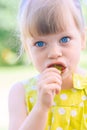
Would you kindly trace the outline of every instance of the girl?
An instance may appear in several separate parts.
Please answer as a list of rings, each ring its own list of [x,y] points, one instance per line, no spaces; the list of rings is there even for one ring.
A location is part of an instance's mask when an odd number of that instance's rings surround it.
[[[78,62],[79,64],[81,50],[85,47],[86,42],[85,37],[85,31],[84,22],[79,1],[71,0],[27,0],[23,1],[20,8],[19,18],[21,37],[22,42],[25,49],[27,53],[31,58],[32,62],[40,74],[37,76],[30,79],[24,83],[25,82],[18,83],[12,87],[9,96],[9,120],[10,118],[9,126],[9,130],[87,130],[87,75],[83,71],[83,70],[78,67]]]

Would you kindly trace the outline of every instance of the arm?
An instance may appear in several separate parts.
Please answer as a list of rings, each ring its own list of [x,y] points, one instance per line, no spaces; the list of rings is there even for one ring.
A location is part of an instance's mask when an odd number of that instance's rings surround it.
[[[48,113],[46,110],[46,112],[42,109],[44,108],[38,108],[38,105],[36,104],[32,111],[32,112],[29,113],[29,115],[27,115],[26,107],[25,102],[25,92],[23,87],[22,84],[17,84],[11,88],[9,95],[9,105],[8,103],[9,107],[9,130],[44,130],[44,129],[46,122]]]
[[[27,116],[25,101],[24,101],[25,99],[23,86],[21,84],[14,86],[10,92],[9,101],[9,109],[10,125],[9,130],[43,130],[45,129],[48,113],[49,108],[52,106],[54,96],[56,95],[54,94],[58,94],[61,88],[61,77],[58,70],[54,68],[49,68],[42,72],[42,73],[37,84],[38,92],[38,98],[36,103],[31,112]]]
[[[19,83],[13,86],[12,87],[9,93],[8,102],[9,117],[9,130],[18,130],[21,125],[24,121],[27,116],[26,112],[27,114],[26,110],[24,98],[25,98],[24,89],[22,86],[23,85]]]
[[[46,111],[44,111],[43,107],[42,109],[38,107],[37,103],[31,112],[30,111],[29,117],[28,115],[26,119],[20,128],[19,130],[44,130],[45,128],[46,123],[47,119],[48,112]]]

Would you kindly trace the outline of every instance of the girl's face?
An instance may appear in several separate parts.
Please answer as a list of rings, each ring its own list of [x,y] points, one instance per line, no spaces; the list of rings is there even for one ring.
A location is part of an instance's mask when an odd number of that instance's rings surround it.
[[[55,65],[62,66],[62,74],[66,75],[68,74],[72,74],[72,73],[77,71],[77,66],[79,62],[80,58],[80,54],[81,50],[84,46],[84,35],[80,33],[76,26],[74,22],[71,18],[69,23],[65,31],[61,32],[57,33],[59,34],[54,34],[45,36],[41,36],[35,37],[31,39],[31,41],[30,43],[28,39],[27,42],[27,48],[29,53],[31,57],[31,59],[36,68],[40,73],[45,70],[45,69],[50,67],[54,67]]]

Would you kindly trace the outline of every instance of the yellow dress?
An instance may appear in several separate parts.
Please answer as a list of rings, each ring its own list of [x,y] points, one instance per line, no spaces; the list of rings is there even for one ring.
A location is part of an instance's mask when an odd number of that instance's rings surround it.
[[[77,74],[74,74],[73,77],[73,85],[74,85],[73,89],[66,90],[62,90],[59,94],[55,96],[53,105],[49,111],[48,115],[48,119],[45,130],[87,130],[87,75],[85,76],[81,76]],[[31,111],[36,102],[37,98],[37,93],[36,82],[38,77],[33,77],[35,78],[32,78],[24,84],[24,85],[26,92],[25,96],[26,100],[26,104],[28,112]]]

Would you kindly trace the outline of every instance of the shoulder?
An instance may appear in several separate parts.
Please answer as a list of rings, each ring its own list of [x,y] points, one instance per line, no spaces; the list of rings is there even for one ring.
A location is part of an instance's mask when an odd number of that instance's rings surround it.
[[[29,79],[19,82],[15,83],[16,84],[12,85],[9,91],[9,99],[12,100],[20,100],[21,97],[22,101],[24,97],[25,99],[26,90],[32,87],[33,86],[35,86],[38,78],[38,75],[37,75],[33,77],[32,77]]]
[[[21,82],[17,83],[11,86],[10,90],[9,90],[9,95],[8,95],[8,106],[9,106],[9,110],[11,113],[12,111],[16,111],[16,109],[18,109],[18,106],[20,108],[20,106],[23,107],[22,105],[24,105],[25,103],[24,99],[25,99],[25,90]],[[17,111],[18,111],[18,110]]]
[[[17,82],[19,83],[14,83],[16,84],[12,85],[9,91],[9,97],[12,98],[10,97],[15,98],[16,98],[18,94],[19,98],[21,96],[19,95],[24,95],[25,91],[22,83],[21,82]]]
[[[79,68],[77,72],[78,74],[84,77],[85,76],[87,76],[87,69],[85,69]]]
[[[73,79],[74,88],[82,90],[87,88],[87,71],[82,69],[79,69],[79,72],[78,70],[75,74],[74,72]]]
[[[35,76],[23,81],[22,83],[25,90],[25,92],[27,92],[33,90],[35,87],[36,89],[37,80],[39,79],[39,75],[37,75]]]
[[[8,105],[9,119],[9,128],[15,130],[13,129],[18,129],[20,125],[23,121],[25,118],[27,114],[25,102],[25,91],[22,83],[20,82],[15,84],[10,88],[8,100]]]

